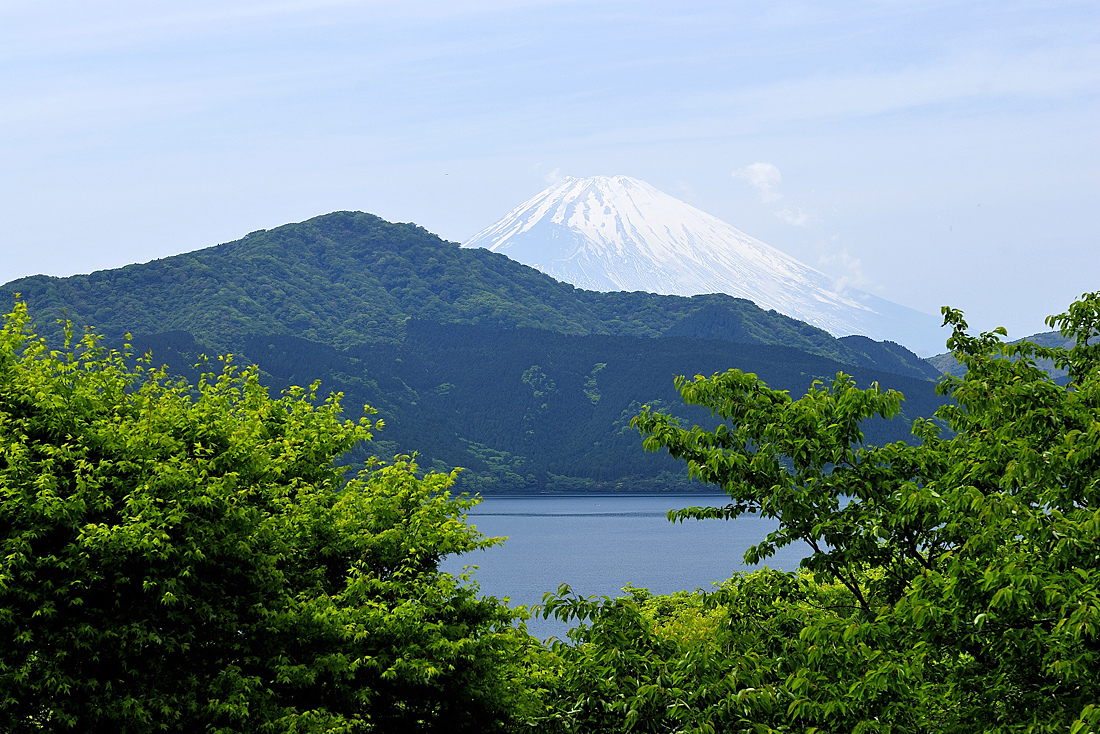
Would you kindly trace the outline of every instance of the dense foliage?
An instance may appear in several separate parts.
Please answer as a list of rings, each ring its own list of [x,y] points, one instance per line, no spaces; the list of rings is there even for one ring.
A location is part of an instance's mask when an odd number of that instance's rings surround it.
[[[462,518],[472,501],[449,494],[452,474],[419,475],[407,458],[390,465],[370,464],[348,483],[332,460],[370,436],[371,422],[342,420],[337,395],[317,404],[314,391],[295,389],[273,401],[251,370],[207,374],[193,387],[100,347],[90,334],[69,349],[53,352],[27,331],[27,311],[21,304],[5,321],[0,341],[0,730],[7,732],[75,731],[132,732],[173,731],[248,732],[493,731],[523,709],[525,693],[509,681],[525,639],[510,629],[513,612],[436,569],[441,556],[489,546]]]
[[[956,401],[938,411],[954,433],[946,438],[931,420],[913,423],[921,444],[864,445],[860,424],[871,416],[897,413],[900,394],[876,388],[857,389],[844,374],[795,400],[739,370],[677,382],[686,403],[707,407],[723,422],[716,430],[684,429],[670,416],[646,409],[635,420],[649,450],[665,449],[688,463],[694,476],[721,486],[733,500],[724,507],[696,507],[671,513],[671,519],[735,518],[749,511],[777,520],[779,529],[745,554],[749,563],[765,560],[778,546],[804,542],[811,552],[798,575],[763,572],[734,578],[717,593],[652,597],[639,590],[622,599],[579,600],[565,588],[547,600],[545,613],[587,621],[574,635],[576,646],[556,646],[563,672],[544,723],[566,731],[743,732],[797,731],[968,732],[1100,732],[1100,344],[1100,293],[1088,294],[1048,322],[1074,341],[1072,349],[1002,343],[1003,330],[972,338],[959,311],[944,309],[955,355],[968,368],[964,377],[946,377],[939,389]],[[1035,364],[1048,359],[1070,375],[1067,388]]]
[[[579,290],[501,255],[480,249],[463,249],[411,224],[394,224],[365,213],[339,212],[253,234],[231,243],[142,264],[66,278],[35,276],[8,283],[2,290],[23,295],[42,334],[55,335],[55,319],[68,318],[79,325],[92,324],[112,338],[128,332],[153,334],[176,330],[193,334],[209,353],[239,353],[246,337],[257,335],[288,335],[338,347],[402,341],[409,318],[432,322],[473,324],[496,328],[535,328],[568,334],[601,334],[646,337],[669,335],[787,346],[856,366],[933,379],[939,374],[903,347],[859,337],[834,338],[825,331],[772,311],[763,311],[749,301],[716,294],[689,298],[641,293],[602,293]]]

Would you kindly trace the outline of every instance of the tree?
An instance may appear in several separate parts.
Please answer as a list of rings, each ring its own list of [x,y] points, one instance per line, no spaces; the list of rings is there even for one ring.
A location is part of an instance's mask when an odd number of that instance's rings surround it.
[[[1100,368],[1100,293],[1093,292],[1047,322],[1075,340],[1072,350],[1003,343],[1004,329],[972,337],[960,312],[944,308],[945,324],[953,328],[948,345],[968,370],[964,378],[943,377],[937,389],[955,401],[912,427],[920,443],[865,446],[859,424],[872,416],[896,416],[904,396],[872,385],[861,390],[844,374],[796,399],[736,370],[676,383],[686,403],[708,407],[723,422],[714,430],[681,427],[673,417],[646,409],[634,420],[648,450],[665,449],[688,464],[692,477],[722,486],[732,500],[725,507],[694,507],[670,513],[670,519],[734,519],[747,512],[775,519],[779,527],[744,557],[749,564],[765,561],[778,547],[804,542],[809,553],[799,574],[759,574],[735,578],[716,594],[700,596],[695,606],[711,618],[710,633],[692,644],[674,643],[671,655],[656,651],[663,634],[656,618],[637,597],[602,601],[573,598],[566,589],[548,598],[544,613],[588,621],[576,632],[577,649],[559,651],[577,667],[557,694],[557,719],[566,730],[753,731],[1097,732],[1100,728]],[[1070,371],[1071,383],[1063,388],[1035,364],[1043,357]]]
[[[510,681],[511,665],[527,642],[510,627],[515,613],[494,599],[478,599],[474,589],[437,569],[440,557],[494,544],[466,525],[463,514],[475,501],[449,494],[454,474],[420,474],[407,456],[387,465],[374,461],[347,483],[335,460],[382,423],[342,420],[338,394],[318,403],[315,384],[271,400],[252,369],[236,370],[227,358],[223,370],[190,386],[139,360],[101,348],[91,333],[73,345],[70,328],[63,351],[52,351],[29,331],[26,307],[17,303],[0,334],[0,731],[180,731],[249,732],[490,731],[503,727],[525,694]]]

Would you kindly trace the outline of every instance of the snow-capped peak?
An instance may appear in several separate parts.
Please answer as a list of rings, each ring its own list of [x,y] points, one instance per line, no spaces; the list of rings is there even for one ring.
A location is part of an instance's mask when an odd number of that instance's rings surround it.
[[[517,207],[501,220],[475,235],[462,247],[482,247],[499,252],[577,287],[602,291],[626,290],[690,296],[707,293],[725,293],[810,323],[839,336],[860,333],[878,339],[898,340],[923,353],[932,353],[937,347],[902,339],[911,329],[896,321],[901,312],[909,312],[908,321],[920,321],[920,333],[934,330],[934,318],[857,291],[840,291],[831,278],[722,221],[639,180],[624,175],[564,179]]]

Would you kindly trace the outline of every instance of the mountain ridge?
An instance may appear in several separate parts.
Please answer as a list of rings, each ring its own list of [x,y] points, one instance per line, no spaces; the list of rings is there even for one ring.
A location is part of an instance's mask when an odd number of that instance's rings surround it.
[[[863,386],[875,383],[905,392],[904,414],[891,421],[874,419],[865,426],[868,442],[910,440],[911,418],[930,415],[941,402],[931,380],[939,373],[901,346],[860,337],[835,338],[818,328],[725,294],[688,297],[583,291],[487,250],[464,250],[414,225],[388,223],[373,215],[343,212],[248,235],[241,240],[161,260],[69,278],[29,277],[3,286],[10,296],[21,291],[35,322],[55,344],[62,336],[56,316],[68,317],[76,328],[96,324],[110,346],[121,347],[128,331],[133,354],[151,353],[154,365],[167,364],[172,374],[196,381],[201,354],[234,353],[238,364],[256,364],[264,385],[275,391],[321,379],[324,392],[341,392],[351,417],[365,403],[377,408],[387,427],[343,460],[356,464],[372,453],[385,457],[419,451],[424,466],[444,470],[463,465],[458,491],[676,491],[700,488],[671,457],[644,452],[629,422],[645,403],[704,426],[714,422],[708,411],[681,403],[673,378],[736,368],[756,373],[771,386],[798,394],[816,380],[829,383],[843,370]]]
[[[1008,343],[1015,344],[1026,341],[1042,347],[1072,349],[1076,341],[1071,337],[1066,337],[1057,331],[1036,333],[1022,338],[1013,340]],[[956,359],[953,352],[947,352],[924,359],[925,361],[944,374],[960,377],[966,376],[967,368]],[[1039,358],[1036,362],[1037,366],[1045,371],[1056,381],[1063,385],[1068,383],[1068,370],[1056,367],[1052,360]]]
[[[0,286],[12,298],[17,291],[27,301],[41,333],[56,338],[61,334],[57,319],[70,318],[78,329],[89,323],[111,338],[127,332],[149,334],[179,330],[199,335],[211,351],[232,351],[241,339],[256,333],[292,335],[341,348],[368,342],[401,342],[408,319],[514,328],[542,328],[566,334],[601,334],[660,337],[690,315],[707,308],[720,317],[710,326],[695,324],[693,336],[789,346],[855,366],[870,366],[933,380],[939,373],[910,352],[901,359],[882,347],[871,357],[813,326],[725,295],[685,297],[622,292],[604,293],[577,289],[501,255],[478,249],[462,249],[412,224],[392,224],[373,215],[356,212],[337,212],[272,229],[254,232],[239,240],[141,264],[70,277],[28,276]]]

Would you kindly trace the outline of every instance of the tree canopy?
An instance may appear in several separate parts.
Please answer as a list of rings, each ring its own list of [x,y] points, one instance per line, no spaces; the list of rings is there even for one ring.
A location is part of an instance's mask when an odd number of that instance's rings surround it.
[[[271,400],[253,370],[237,371],[230,362],[192,386],[101,346],[91,333],[55,352],[27,331],[27,309],[19,303],[0,333],[0,731],[216,732],[489,731],[502,727],[524,693],[508,681],[516,640],[511,609],[436,568],[440,557],[493,544],[466,524],[462,515],[473,501],[449,494],[452,474],[420,474],[407,456],[388,466],[374,461],[348,481],[333,459],[371,436],[372,421],[342,419],[338,394],[318,401],[315,385]]]
[[[687,463],[693,476],[722,487],[732,500],[723,507],[693,507],[670,513],[670,519],[733,519],[748,512],[775,519],[779,527],[744,557],[749,564],[764,561],[780,546],[804,542],[809,552],[798,574],[763,572],[735,577],[714,593],[655,598],[640,590],[620,599],[580,599],[566,588],[547,598],[544,613],[587,622],[573,634],[576,645],[556,647],[568,663],[551,719],[570,731],[713,731],[1096,732],[1100,727],[1100,421],[1100,293],[1093,292],[1047,322],[1074,340],[1072,349],[1002,343],[1003,329],[971,337],[960,311],[943,309],[954,355],[968,368],[964,377],[944,377],[938,389],[954,401],[912,427],[920,443],[866,446],[859,425],[872,416],[897,414],[903,397],[894,391],[859,389],[842,373],[829,385],[817,384],[797,400],[738,370],[676,382],[686,403],[708,407],[723,422],[714,430],[681,427],[675,418],[646,408],[635,420],[649,450],[665,449]],[[1060,385],[1035,363],[1044,358],[1069,371],[1070,384]]]

